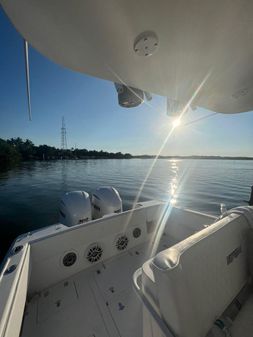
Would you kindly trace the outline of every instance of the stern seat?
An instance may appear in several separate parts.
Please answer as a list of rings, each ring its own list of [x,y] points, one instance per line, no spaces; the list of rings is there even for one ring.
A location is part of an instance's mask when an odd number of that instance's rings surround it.
[[[248,238],[251,227],[247,218],[242,215],[233,213],[219,221],[184,240],[170,248],[161,252],[155,257],[144,264],[141,270],[141,290],[142,296],[159,315],[176,337],[203,337],[207,336],[217,320],[245,286],[249,284],[250,277],[248,265]],[[234,332],[233,336],[247,336],[239,333],[241,324],[252,327],[253,307],[253,298],[250,297],[240,311],[231,327]]]

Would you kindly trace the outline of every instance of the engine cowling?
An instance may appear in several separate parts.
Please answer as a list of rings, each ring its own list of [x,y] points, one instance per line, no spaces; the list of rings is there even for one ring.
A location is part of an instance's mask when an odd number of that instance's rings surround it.
[[[92,215],[90,198],[88,193],[84,191],[72,191],[64,194],[60,201],[59,218],[60,223],[70,227],[73,226],[84,223],[92,219]]]
[[[93,219],[97,219],[109,214],[118,213],[122,212],[122,200],[120,196],[118,191],[114,188],[109,186],[104,186],[96,189],[96,190],[92,195],[92,213]]]

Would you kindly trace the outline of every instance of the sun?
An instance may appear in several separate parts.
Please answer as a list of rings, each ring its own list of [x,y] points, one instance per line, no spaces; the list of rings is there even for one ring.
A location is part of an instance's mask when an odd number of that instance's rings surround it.
[[[178,118],[174,119],[174,121],[172,123],[174,128],[178,127],[179,125],[180,127],[181,122],[180,118]]]

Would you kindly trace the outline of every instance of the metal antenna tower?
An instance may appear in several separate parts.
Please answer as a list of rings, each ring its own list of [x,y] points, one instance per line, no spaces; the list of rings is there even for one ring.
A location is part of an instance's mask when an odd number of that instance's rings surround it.
[[[67,149],[67,145],[66,130],[65,122],[64,117],[62,117],[62,121],[61,134],[61,148],[62,150],[66,150]]]

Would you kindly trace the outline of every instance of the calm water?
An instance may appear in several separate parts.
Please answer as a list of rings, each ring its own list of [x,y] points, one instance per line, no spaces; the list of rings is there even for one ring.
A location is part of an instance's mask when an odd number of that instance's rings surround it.
[[[0,255],[4,254],[11,241],[21,233],[52,224],[58,221],[58,205],[60,197],[64,192],[74,190],[84,190],[90,193],[97,187],[103,185],[112,185],[118,190],[123,200],[124,209],[130,208],[152,163],[152,160],[130,159],[132,160],[90,160],[76,161],[34,162],[24,163],[19,167],[0,174],[0,223],[1,227],[0,244]],[[172,198],[176,205],[214,214],[219,214],[220,203],[225,203],[230,208],[245,203],[244,200],[249,200],[250,187],[253,183],[253,161],[211,160],[166,160],[162,159],[157,161],[150,176],[147,180],[140,197],[140,201],[155,199],[167,200]]]

